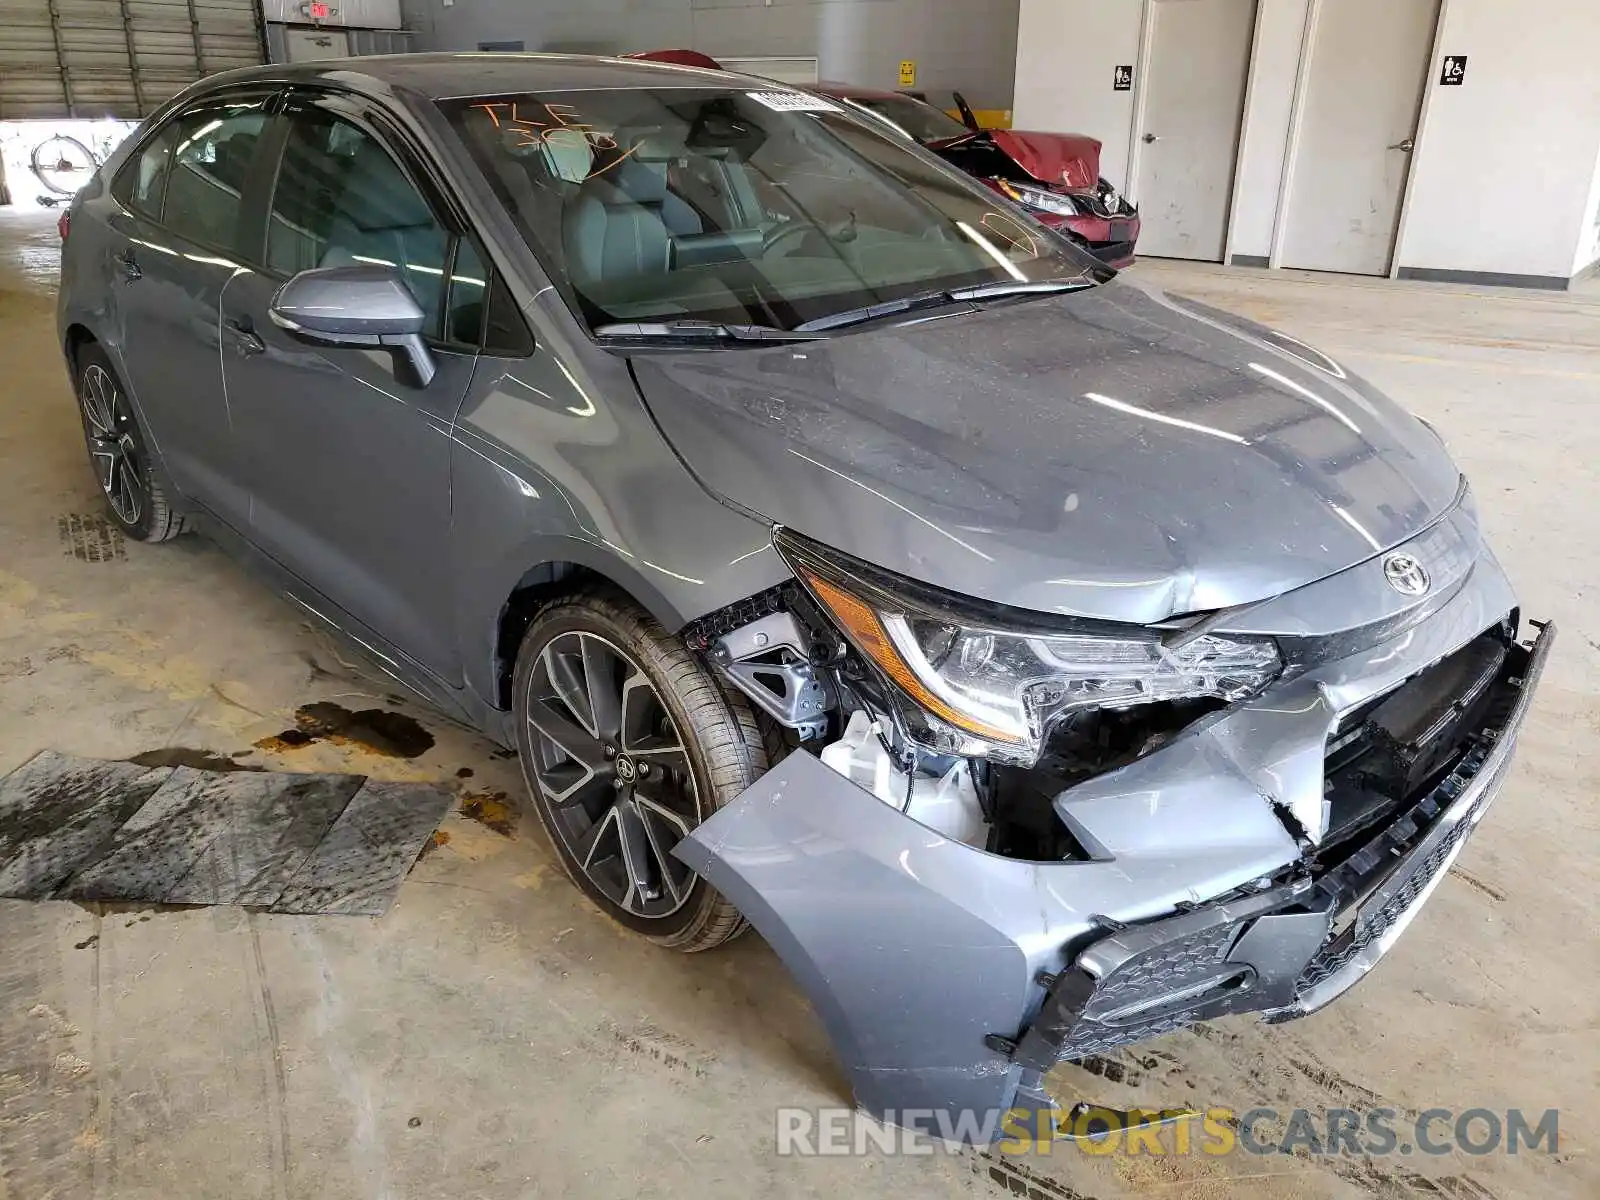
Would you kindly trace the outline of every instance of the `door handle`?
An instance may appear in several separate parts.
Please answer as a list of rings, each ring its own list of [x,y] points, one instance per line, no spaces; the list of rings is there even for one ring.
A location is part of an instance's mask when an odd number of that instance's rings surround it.
[[[1386,148],[1390,150],[1396,150],[1409,153],[1414,150],[1415,143],[1413,138],[1408,137],[1401,141]]]
[[[133,248],[130,244],[121,255],[113,255],[113,260],[118,264],[124,277],[130,281],[141,279],[142,271],[137,262]]]
[[[248,318],[226,320],[224,325],[233,336],[236,349],[241,356],[248,357],[263,353],[267,348],[265,343],[255,332]]]
[[[1159,140],[1158,136],[1152,133],[1146,132],[1141,139],[1145,144],[1152,144]]]

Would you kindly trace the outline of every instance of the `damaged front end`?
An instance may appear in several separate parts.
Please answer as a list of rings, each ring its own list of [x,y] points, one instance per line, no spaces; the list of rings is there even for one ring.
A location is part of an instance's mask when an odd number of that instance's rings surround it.
[[[1100,173],[1101,142],[1084,135],[991,130],[932,144],[929,148],[950,163],[1028,210],[1039,222],[1061,231],[1109,265],[1120,268],[1132,262],[1140,229],[1139,209]]]
[[[778,537],[799,581],[696,624],[687,636],[801,748],[687,837],[674,852],[737,905],[785,962],[823,1020],[863,1111],[905,1125],[1053,1105],[1041,1082],[1051,1066],[1229,1013],[1256,1012],[1280,1021],[1318,1010],[1361,979],[1396,940],[1447,869],[1503,782],[1554,628],[1519,642],[1514,598],[1496,560],[1481,544],[1470,504],[1462,504],[1402,548],[1432,567],[1431,589],[1414,599],[1383,585],[1390,553],[1260,604],[1131,635],[1077,624],[951,621],[943,634],[915,586],[841,576],[835,561],[795,537]]]

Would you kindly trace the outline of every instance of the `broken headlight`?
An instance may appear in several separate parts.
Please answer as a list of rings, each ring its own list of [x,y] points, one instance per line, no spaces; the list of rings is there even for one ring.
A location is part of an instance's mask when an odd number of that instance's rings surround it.
[[[1278,675],[1283,664],[1271,639],[1238,639],[1204,634],[1173,648],[1156,629],[1080,620],[1058,621],[943,595],[858,564],[846,564],[783,532],[777,542],[809,591],[863,657],[876,666],[898,693],[899,706],[917,738],[936,751],[1033,765],[1054,722],[1076,710],[1116,708],[1181,699],[1206,698],[1234,701],[1253,695]]]
[[[1063,216],[1074,216],[1080,212],[1078,202],[1070,195],[1030,186],[1015,184],[1002,180],[997,180],[998,185],[1003,194],[1027,208]]]

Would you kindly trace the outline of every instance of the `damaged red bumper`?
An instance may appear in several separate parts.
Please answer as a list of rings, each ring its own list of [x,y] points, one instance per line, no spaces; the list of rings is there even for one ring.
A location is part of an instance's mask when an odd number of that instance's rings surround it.
[[[1115,268],[1122,268],[1132,264],[1141,223],[1137,213],[1127,217],[1108,218],[1082,214],[1071,216],[1034,212],[1033,216],[1042,223],[1053,228],[1062,229],[1102,261]]]

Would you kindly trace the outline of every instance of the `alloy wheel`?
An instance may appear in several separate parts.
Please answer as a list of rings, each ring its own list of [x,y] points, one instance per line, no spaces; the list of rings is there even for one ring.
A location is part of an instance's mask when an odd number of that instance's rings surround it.
[[[656,920],[673,914],[688,900],[696,878],[690,870],[671,856],[671,850],[699,820],[698,791],[688,752],[663,699],[637,662],[608,638],[585,631],[559,633],[543,647],[528,681],[527,718],[535,753],[529,765],[551,825],[581,872],[602,895],[633,916]]]
[[[92,364],[84,371],[81,404],[88,435],[91,460],[103,491],[116,516],[127,526],[137,525],[145,506],[143,459],[133,431],[134,425],[126,398],[110,374],[97,364]]]

